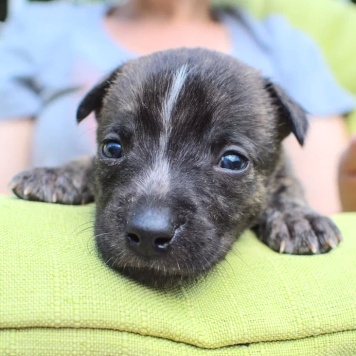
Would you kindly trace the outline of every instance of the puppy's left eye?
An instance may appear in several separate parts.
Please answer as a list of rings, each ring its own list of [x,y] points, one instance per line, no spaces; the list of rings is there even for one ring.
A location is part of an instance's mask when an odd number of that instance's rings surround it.
[[[115,141],[109,141],[102,144],[101,151],[104,157],[108,158],[115,159],[121,158],[122,154],[122,148],[121,144]]]
[[[218,166],[223,169],[237,171],[242,171],[246,169],[248,165],[248,159],[239,153],[229,151],[224,154],[220,159]]]

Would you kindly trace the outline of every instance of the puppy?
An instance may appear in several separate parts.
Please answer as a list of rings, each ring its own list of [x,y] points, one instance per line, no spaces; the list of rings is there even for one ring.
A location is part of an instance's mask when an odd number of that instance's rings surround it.
[[[245,229],[253,228],[260,239],[272,249],[281,253],[300,254],[324,253],[337,245],[341,238],[338,230],[331,221],[310,209],[303,196],[301,187],[290,171],[281,146],[282,140],[292,132],[302,145],[308,126],[305,112],[276,85],[261,77],[257,71],[226,55],[202,49],[181,49],[161,52],[131,61],[121,66],[104,81],[89,92],[78,108],[77,119],[79,123],[94,110],[98,123],[97,137],[98,149],[96,157],[76,161],[59,168],[36,168],[17,175],[12,182],[13,193],[23,199],[72,204],[83,204],[96,200],[95,234],[98,251],[107,265],[143,283],[153,286],[167,286],[194,279],[208,271],[224,257],[234,242]]]

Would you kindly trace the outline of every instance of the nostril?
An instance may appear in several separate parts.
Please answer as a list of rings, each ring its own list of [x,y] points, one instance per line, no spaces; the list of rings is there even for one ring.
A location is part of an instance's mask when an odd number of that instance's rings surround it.
[[[172,239],[170,238],[162,237],[160,238],[156,238],[154,241],[155,246],[160,249],[164,249],[167,248]]]
[[[160,208],[162,209],[142,206],[136,209],[129,218],[126,227],[126,242],[129,248],[137,254],[139,255],[151,257],[152,256],[161,256],[169,251],[175,235],[176,228],[174,225],[173,217],[168,208]]]
[[[132,243],[138,244],[140,241],[140,239],[138,235],[132,233],[128,233],[127,236],[129,241]]]

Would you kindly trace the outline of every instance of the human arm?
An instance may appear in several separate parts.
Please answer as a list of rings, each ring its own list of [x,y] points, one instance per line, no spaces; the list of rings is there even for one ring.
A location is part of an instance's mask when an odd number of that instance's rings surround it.
[[[302,182],[308,201],[313,208],[324,214],[332,214],[340,211],[341,207],[337,183],[339,162],[341,154],[345,148],[348,138],[345,121],[342,115],[350,112],[355,109],[355,102],[353,96],[341,87],[334,73],[330,70],[324,54],[315,41],[305,33],[290,26],[282,18],[271,17],[268,24],[269,34],[273,39],[272,45],[276,67],[280,75],[280,84],[296,102],[300,104],[310,115],[310,128],[303,148],[299,147],[295,139],[291,137],[286,140],[285,144],[295,170]]]
[[[347,147],[343,153],[341,157],[338,174],[338,181],[341,203],[343,211],[356,211],[356,135],[354,135],[349,142]]]
[[[0,121],[0,194],[11,194],[8,185],[12,177],[29,166],[30,162],[30,156],[34,122],[28,117]]]
[[[37,20],[32,6],[28,5],[25,10],[9,17],[4,25],[1,35],[0,48],[0,163],[0,194],[10,194],[9,183],[12,177],[20,171],[29,167],[32,137],[34,124],[32,117],[36,116],[41,107],[41,98],[37,89],[39,85],[35,81],[37,70],[37,57],[40,49],[38,37],[36,32],[38,27],[32,23]]]
[[[339,161],[341,154],[345,148],[348,138],[343,117],[338,116],[320,117],[311,117],[310,122],[310,127],[304,147],[300,147],[293,137],[288,137],[285,141],[285,146],[289,155],[292,159],[294,168],[297,175],[302,182],[307,200],[313,208],[320,212],[328,215],[333,214],[341,210],[341,205],[338,190],[337,182]]]

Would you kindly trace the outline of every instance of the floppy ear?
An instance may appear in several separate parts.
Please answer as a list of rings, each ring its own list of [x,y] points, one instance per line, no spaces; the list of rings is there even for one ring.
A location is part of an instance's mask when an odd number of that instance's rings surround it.
[[[103,100],[107,90],[114,80],[119,70],[116,70],[110,74],[106,79],[91,89],[82,100],[79,105],[77,110],[76,117],[78,123],[79,123],[88,116],[91,112],[95,111],[96,113],[99,112],[102,106]]]
[[[280,87],[267,80],[265,82],[265,87],[271,97],[279,115],[280,119],[280,129],[281,139],[283,139],[287,136],[292,132],[295,136],[301,146],[303,145],[309,125],[305,110],[291,99]]]

